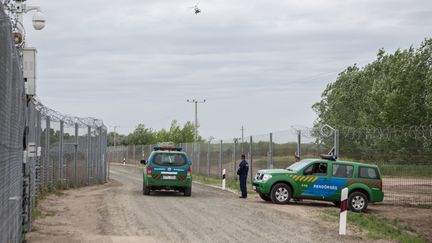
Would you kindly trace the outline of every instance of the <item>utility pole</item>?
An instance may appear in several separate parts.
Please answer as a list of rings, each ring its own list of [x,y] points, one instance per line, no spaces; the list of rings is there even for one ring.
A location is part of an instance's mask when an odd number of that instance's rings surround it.
[[[195,129],[194,134],[195,132],[194,137],[194,142],[197,142],[198,138],[198,129],[197,106],[198,103],[205,103],[206,101],[206,99],[200,100],[193,99],[191,100],[188,99],[187,102],[190,103],[194,103],[195,105],[195,121],[194,125]]]

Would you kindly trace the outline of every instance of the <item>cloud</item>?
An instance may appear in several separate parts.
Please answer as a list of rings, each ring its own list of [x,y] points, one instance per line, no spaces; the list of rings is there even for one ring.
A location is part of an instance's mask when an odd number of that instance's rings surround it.
[[[107,1],[96,0],[56,1],[29,0],[28,5],[40,5],[47,18],[47,28],[38,32],[30,29],[30,15],[26,19],[28,42],[38,48],[38,94],[45,104],[65,113],[83,116],[96,116],[104,119],[105,123],[120,125],[120,132],[130,132],[139,122],[154,128],[167,127],[173,118],[184,122],[193,118],[193,107],[184,101],[189,98],[207,98],[208,102],[202,105],[200,119],[202,135],[227,138],[238,135],[240,126],[245,125],[248,134],[260,133],[288,129],[294,124],[310,126],[315,118],[310,106],[320,99],[321,92],[329,82],[334,81],[340,71],[352,64],[364,65],[373,60],[380,47],[390,51],[419,44],[425,37],[430,37],[431,10],[432,4],[429,0],[367,0],[363,1],[345,0],[238,1],[210,0],[200,1],[201,14],[195,15],[190,7],[196,2],[183,0]]]

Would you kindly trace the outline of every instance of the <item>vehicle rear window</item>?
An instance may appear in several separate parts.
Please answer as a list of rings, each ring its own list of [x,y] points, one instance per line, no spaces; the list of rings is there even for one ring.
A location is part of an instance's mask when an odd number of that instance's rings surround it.
[[[165,166],[182,166],[186,164],[186,159],[184,155],[182,154],[169,154],[157,153],[159,154],[155,154],[152,160],[152,163],[156,165]]]
[[[332,173],[333,177],[350,178],[353,176],[353,171],[354,169],[352,165],[340,164],[333,164],[333,171]]]
[[[364,167],[360,166],[359,169],[359,176],[360,178],[375,179],[379,179],[380,177],[377,169],[372,167]]]

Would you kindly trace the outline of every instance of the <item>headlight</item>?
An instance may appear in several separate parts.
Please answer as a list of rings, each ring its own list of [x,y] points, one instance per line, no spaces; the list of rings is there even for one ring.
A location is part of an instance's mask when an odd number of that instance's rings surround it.
[[[268,180],[273,176],[269,174],[264,174],[262,177],[262,181],[264,182]]]

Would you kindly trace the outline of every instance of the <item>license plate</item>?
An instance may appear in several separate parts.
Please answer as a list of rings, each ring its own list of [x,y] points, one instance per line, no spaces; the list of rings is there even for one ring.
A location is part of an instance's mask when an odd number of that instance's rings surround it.
[[[253,190],[256,190],[256,186],[253,186]]]
[[[174,176],[168,175],[163,175],[162,179],[167,180],[175,180],[176,178],[176,176],[172,175]]]

